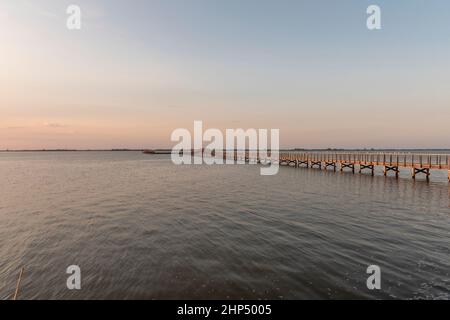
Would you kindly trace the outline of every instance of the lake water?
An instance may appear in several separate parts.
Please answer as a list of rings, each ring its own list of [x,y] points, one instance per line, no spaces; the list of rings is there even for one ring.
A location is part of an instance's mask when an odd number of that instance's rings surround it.
[[[20,267],[25,267],[19,299],[241,299],[325,299],[408,298],[450,299],[450,221],[449,188],[446,171],[433,175],[430,183],[421,180],[413,181],[406,171],[399,180],[390,177],[328,172],[315,169],[281,167],[276,176],[260,176],[258,165],[174,166],[167,155],[145,155],[138,152],[48,152],[44,153],[0,153],[0,300],[13,295]],[[83,289],[70,291],[66,286],[66,268],[70,265],[80,265]],[[381,268],[381,290],[370,291],[366,286],[366,268],[373,263]]]

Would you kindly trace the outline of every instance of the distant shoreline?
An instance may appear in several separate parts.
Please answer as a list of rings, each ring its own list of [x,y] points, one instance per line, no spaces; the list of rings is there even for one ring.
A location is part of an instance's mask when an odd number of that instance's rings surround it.
[[[386,151],[397,152],[436,151],[450,151],[450,148],[407,148],[403,149],[401,148],[395,149],[391,148],[363,149],[353,148],[355,149],[337,148],[327,148],[309,149],[289,148],[284,149],[280,149],[279,151],[286,152],[341,152],[345,151],[364,152],[371,152]],[[151,150],[157,153],[164,152],[171,152],[171,149],[24,149],[22,150],[18,149],[16,150],[4,149],[0,151],[0,152],[4,153],[13,152],[142,152],[147,150]]]
[[[7,149],[5,150],[0,150],[0,152],[117,152],[138,151],[143,151],[147,149],[26,149],[20,150],[22,149],[12,150]],[[161,149],[155,149],[159,151]]]

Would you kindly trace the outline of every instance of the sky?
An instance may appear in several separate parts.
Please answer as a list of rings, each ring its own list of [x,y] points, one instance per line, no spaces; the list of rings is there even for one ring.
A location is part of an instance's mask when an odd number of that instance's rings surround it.
[[[176,144],[169,139],[172,131],[178,128],[193,129],[193,120],[202,120],[205,128],[253,128],[280,129],[281,147],[329,148],[450,148],[450,2],[445,0],[371,0],[322,1],[251,0],[0,0],[0,149],[109,148],[169,148]],[[82,13],[82,30],[68,30],[66,9],[71,4],[79,5]],[[381,9],[381,30],[370,30],[366,27],[367,7],[376,3]]]

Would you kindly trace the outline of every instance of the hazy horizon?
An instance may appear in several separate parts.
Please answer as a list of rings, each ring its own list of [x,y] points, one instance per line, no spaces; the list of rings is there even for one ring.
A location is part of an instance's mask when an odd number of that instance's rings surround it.
[[[304,148],[296,147],[286,148],[280,147],[279,151],[337,151],[335,152],[344,151],[365,151],[369,152],[374,151],[440,151],[450,151],[450,148],[330,148]],[[66,149],[62,148],[50,149],[45,148],[39,149],[0,149],[0,152],[35,152],[72,151],[76,152],[79,151],[106,151],[104,152],[113,151],[141,151],[146,150],[165,151],[169,151],[173,148],[169,147],[165,148],[144,148],[94,148]]]
[[[175,128],[193,129],[193,120],[202,120],[208,128],[279,128],[281,148],[450,149],[450,107],[448,84],[450,45],[450,3],[445,1],[347,1],[343,3],[324,1],[191,1],[127,1],[85,0],[68,1],[44,0],[40,2],[5,0],[0,5],[0,149],[118,149],[171,148],[170,135]],[[382,30],[371,31],[366,28],[366,7],[371,4],[380,5],[382,12]],[[66,27],[66,7],[71,4],[79,5],[82,11],[82,29],[70,31]]]

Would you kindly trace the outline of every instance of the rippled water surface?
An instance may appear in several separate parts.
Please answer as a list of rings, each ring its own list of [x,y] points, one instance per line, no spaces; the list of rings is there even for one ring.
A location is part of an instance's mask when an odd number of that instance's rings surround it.
[[[357,298],[450,298],[450,214],[447,172],[436,173],[432,182],[412,181],[405,172],[399,180],[390,177],[328,172],[313,169],[281,167],[277,176],[261,176],[257,165],[199,166],[175,166],[165,155],[145,155],[138,152],[84,152],[48,153],[0,153],[0,299],[7,299],[13,293],[20,268],[25,267],[19,298],[59,299],[246,298],[320,299]],[[380,265],[382,274],[382,289],[375,292],[366,288],[366,267],[372,264]],[[66,288],[66,267],[79,264],[82,274],[82,290],[71,291]]]

